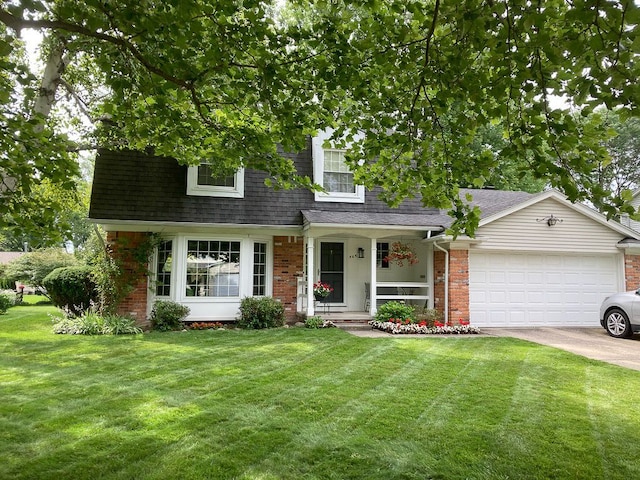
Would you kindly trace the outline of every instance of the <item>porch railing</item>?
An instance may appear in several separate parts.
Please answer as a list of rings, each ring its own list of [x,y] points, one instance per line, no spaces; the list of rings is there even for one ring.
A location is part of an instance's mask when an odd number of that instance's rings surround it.
[[[413,303],[427,305],[430,298],[429,293],[430,288],[429,283],[423,282],[376,282],[376,298],[378,304],[393,300],[404,301],[408,303]]]
[[[296,296],[297,302],[297,313],[305,313],[307,308],[307,283],[306,279],[302,277],[297,277],[297,291]]]

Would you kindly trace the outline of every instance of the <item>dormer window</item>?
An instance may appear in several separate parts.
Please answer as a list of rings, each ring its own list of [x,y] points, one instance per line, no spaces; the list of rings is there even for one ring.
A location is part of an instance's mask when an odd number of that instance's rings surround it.
[[[240,198],[244,198],[244,168],[240,169],[233,175],[219,177],[213,176],[211,164],[203,161],[200,165],[189,167],[187,178],[187,195],[225,197]]]
[[[330,193],[347,193],[354,194],[356,190],[353,179],[353,175],[345,162],[345,150],[329,149],[324,149],[323,187]]]
[[[354,184],[354,178],[353,174],[345,162],[345,156],[346,150],[333,148],[324,148],[324,141],[330,136],[331,132],[323,132],[312,140],[312,148],[314,163],[314,181],[323,186],[326,192],[316,192],[315,197],[316,201],[355,203],[364,203],[364,186]]]

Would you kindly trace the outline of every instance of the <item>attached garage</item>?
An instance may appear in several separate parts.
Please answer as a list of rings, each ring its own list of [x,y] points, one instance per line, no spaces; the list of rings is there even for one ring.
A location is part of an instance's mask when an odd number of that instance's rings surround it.
[[[434,243],[434,295],[436,307],[443,306],[449,320],[469,319],[473,326],[488,327],[599,326],[599,307],[605,296],[624,290],[633,264],[625,250],[625,244],[637,238],[637,233],[619,223],[608,221],[604,216],[584,205],[573,204],[556,191],[549,191],[523,199],[497,191],[481,191],[478,202],[485,209],[474,237],[428,239]]]
[[[572,326],[599,326],[599,305],[607,295],[618,291],[622,274],[622,255],[579,255],[568,253],[557,254],[533,252],[485,252],[471,251],[469,255],[469,305],[471,322],[475,325],[489,327]]]

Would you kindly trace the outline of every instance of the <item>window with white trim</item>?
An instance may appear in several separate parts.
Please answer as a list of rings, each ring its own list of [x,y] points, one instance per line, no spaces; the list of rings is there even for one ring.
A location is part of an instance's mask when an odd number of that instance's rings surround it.
[[[189,167],[187,177],[187,195],[211,196],[240,198],[244,198],[244,170],[242,167],[232,175],[219,177],[214,176],[212,170],[211,163],[204,162],[199,165]]]
[[[330,131],[319,133],[319,136],[312,139],[312,150],[314,165],[314,181],[322,186],[325,192],[315,192],[315,200],[329,202],[360,203],[364,203],[365,197],[364,186],[354,184],[354,177],[352,172],[346,163],[345,158],[346,149],[330,148],[323,143],[332,135]]]
[[[377,263],[377,267],[385,269],[389,268],[389,262],[387,258],[389,254],[389,242],[377,242],[376,247]]]
[[[172,248],[173,244],[172,240],[161,241],[157,248],[156,261],[155,295],[163,297],[169,297],[171,293],[171,281],[172,259]]]
[[[254,246],[253,281],[253,296],[262,296],[266,295],[267,265],[267,244],[256,242]]]
[[[187,240],[186,278],[186,296],[203,297],[238,297],[240,290],[240,241],[202,240]]]
[[[324,149],[323,180],[323,186],[328,193],[346,193],[355,194],[356,188],[354,184],[353,174],[345,162],[345,151],[334,149]]]

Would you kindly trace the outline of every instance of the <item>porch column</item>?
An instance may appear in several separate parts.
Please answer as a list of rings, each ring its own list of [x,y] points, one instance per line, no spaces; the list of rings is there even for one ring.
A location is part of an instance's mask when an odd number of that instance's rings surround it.
[[[307,287],[306,291],[307,297],[307,303],[306,316],[311,317],[315,315],[314,304],[313,286],[314,270],[314,245],[315,241],[313,237],[306,237],[307,268]]]
[[[377,241],[375,238],[371,238],[370,271],[371,272],[370,279],[370,308],[369,313],[371,316],[375,316],[377,309],[377,300],[376,296],[377,288]]]

